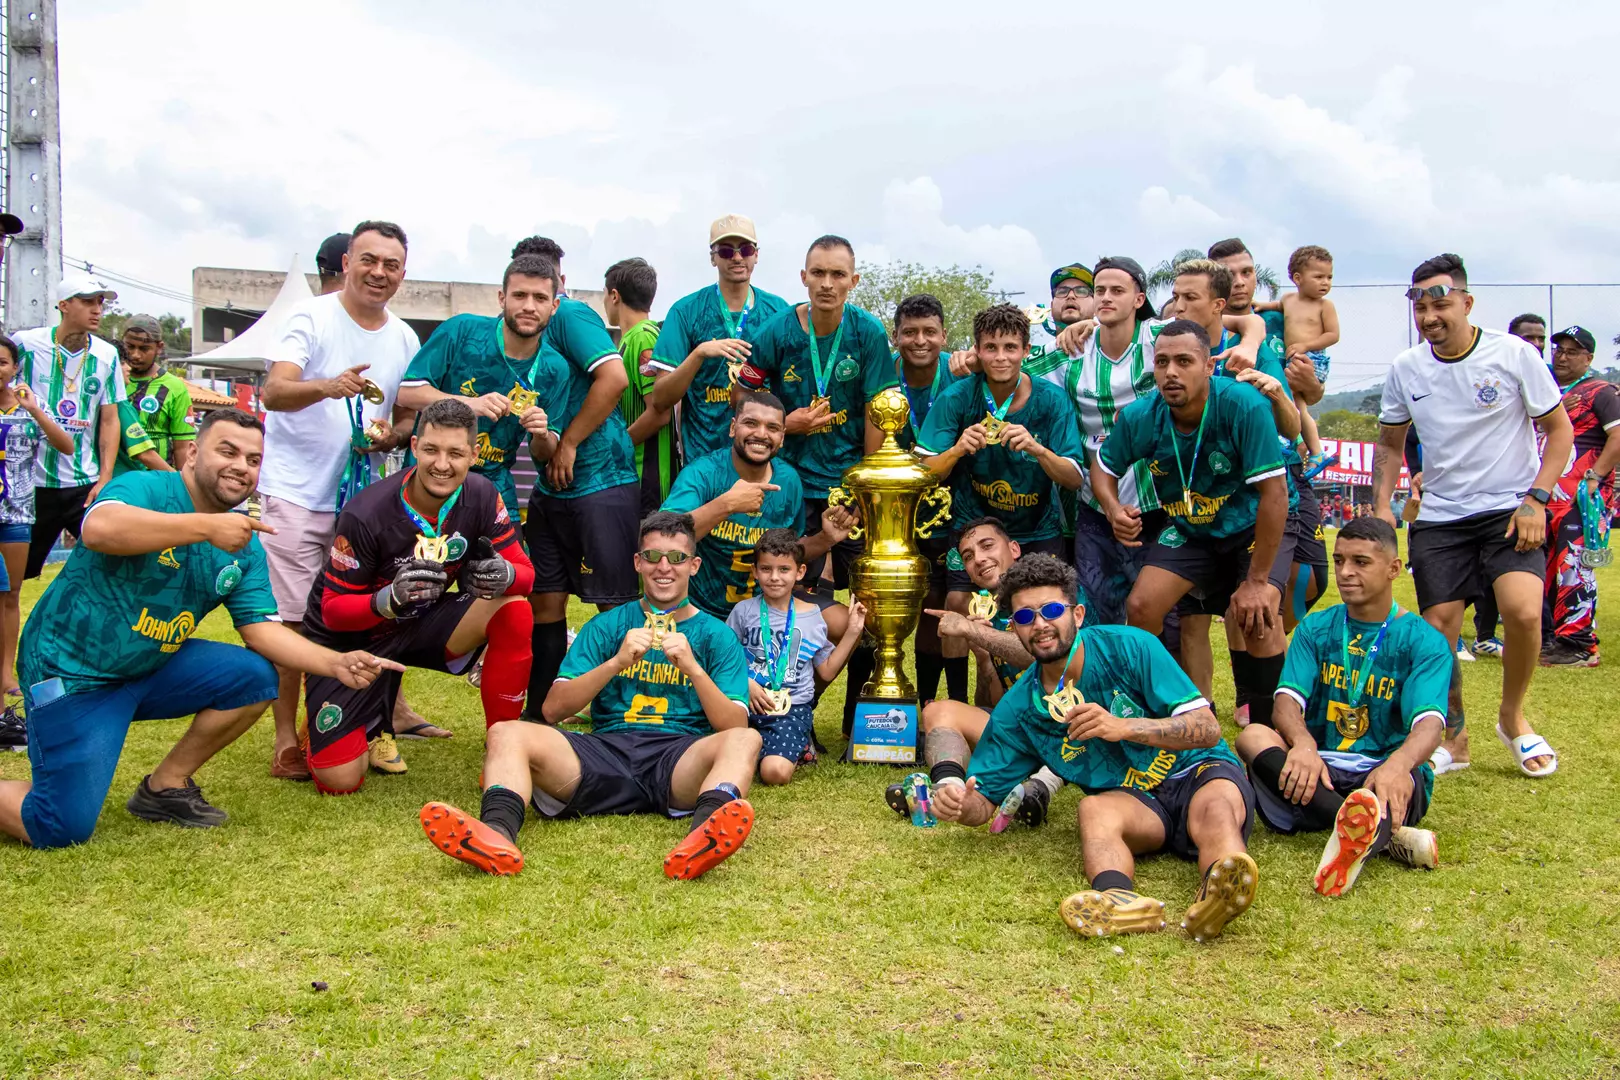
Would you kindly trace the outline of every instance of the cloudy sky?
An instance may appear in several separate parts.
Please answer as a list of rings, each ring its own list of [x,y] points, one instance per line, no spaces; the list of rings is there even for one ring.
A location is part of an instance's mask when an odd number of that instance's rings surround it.
[[[1620,101],[1612,62],[1620,15],[1600,4],[1270,4],[1263,18],[1233,18],[1228,4],[894,3],[575,3],[278,0],[274,3],[72,1],[60,10],[65,253],[186,294],[194,265],[284,268],[296,252],[311,267],[318,240],[367,216],[397,219],[411,235],[410,276],[496,281],[514,239],[539,231],[562,242],[571,283],[596,288],[611,261],[640,254],[660,270],[658,312],[709,280],[706,223],[724,211],[752,214],[764,248],[756,283],[796,298],[803,247],[823,231],[849,236],[862,260],[981,264],[1025,303],[1041,298],[1052,265],[1128,253],[1148,263],[1234,233],[1279,269],[1295,245],[1319,242],[1334,251],[1344,332],[1331,389],[1370,383],[1408,336],[1400,293],[1344,286],[1405,281],[1414,263],[1443,249],[1463,253],[1476,282],[1620,282]],[[1605,338],[1620,330],[1620,289],[1557,292],[1554,320],[1583,323]],[[1480,289],[1479,322],[1499,327],[1520,310],[1547,311],[1547,289]],[[181,309],[177,302],[128,292],[125,306]]]

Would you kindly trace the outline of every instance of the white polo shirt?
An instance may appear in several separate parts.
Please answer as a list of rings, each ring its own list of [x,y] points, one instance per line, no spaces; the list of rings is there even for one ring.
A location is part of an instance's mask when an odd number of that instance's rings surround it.
[[[1532,485],[1541,464],[1533,421],[1561,405],[1561,394],[1544,360],[1527,342],[1501,331],[1476,328],[1474,345],[1458,359],[1439,359],[1426,342],[1397,355],[1384,385],[1379,417],[1382,424],[1412,424],[1422,445],[1423,494],[1418,521],[1449,522],[1480,514],[1514,510]]]

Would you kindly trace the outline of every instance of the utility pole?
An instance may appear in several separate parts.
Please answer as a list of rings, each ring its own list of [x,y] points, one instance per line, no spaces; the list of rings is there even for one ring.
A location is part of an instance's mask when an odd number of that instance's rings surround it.
[[[4,325],[17,330],[51,323],[52,298],[62,271],[60,137],[56,0],[7,0],[5,28],[6,77],[5,122],[6,164],[4,208],[21,219],[26,229],[12,239],[5,255]]]

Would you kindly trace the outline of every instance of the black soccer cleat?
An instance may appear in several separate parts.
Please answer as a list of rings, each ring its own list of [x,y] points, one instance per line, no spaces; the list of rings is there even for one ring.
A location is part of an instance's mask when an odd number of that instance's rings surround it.
[[[908,785],[904,783],[896,783],[888,786],[885,791],[885,800],[888,806],[904,819],[909,820],[911,816],[911,809],[908,803]]]
[[[126,804],[130,813],[142,819],[154,822],[165,822],[191,828],[203,828],[221,826],[228,820],[228,814],[205,801],[199,788],[189,776],[184,787],[155,791],[150,787],[148,774],[143,780]]]
[[[1014,817],[1015,820],[1030,827],[1037,827],[1043,825],[1047,819],[1052,794],[1046,785],[1036,780],[1026,781],[1024,797]]]
[[[27,752],[27,735],[25,721],[17,713],[15,705],[8,705],[0,715],[0,752],[8,751]]]

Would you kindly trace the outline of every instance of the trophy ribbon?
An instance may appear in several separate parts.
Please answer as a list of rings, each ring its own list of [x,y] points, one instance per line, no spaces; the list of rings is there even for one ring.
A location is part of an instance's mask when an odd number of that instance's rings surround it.
[[[834,506],[847,506],[852,507],[856,506],[855,501],[848,490],[842,487],[834,487],[829,489],[827,497],[827,504],[829,509]],[[850,533],[849,539],[861,539],[864,535],[864,528],[860,525],[856,525]]]
[[[367,378],[363,383],[361,395],[366,401],[372,404],[383,404],[386,399],[386,395],[379,385]]]
[[[915,526],[915,534],[921,538],[930,538],[934,529],[947,522],[951,512],[952,504],[952,496],[949,488],[943,485],[937,485],[922,496],[920,502],[925,505],[938,507],[932,518]]]
[[[980,590],[970,598],[968,606],[968,613],[971,617],[992,620],[998,612],[998,604],[996,598],[987,590]]]
[[[449,537],[444,534],[445,523],[458,502],[464,487],[459,487],[444,501],[439,510],[436,522],[431,522],[410,504],[407,492],[417,466],[411,466],[400,487],[399,498],[406,515],[417,527],[419,532],[413,553],[414,558],[443,564],[449,560]]]

